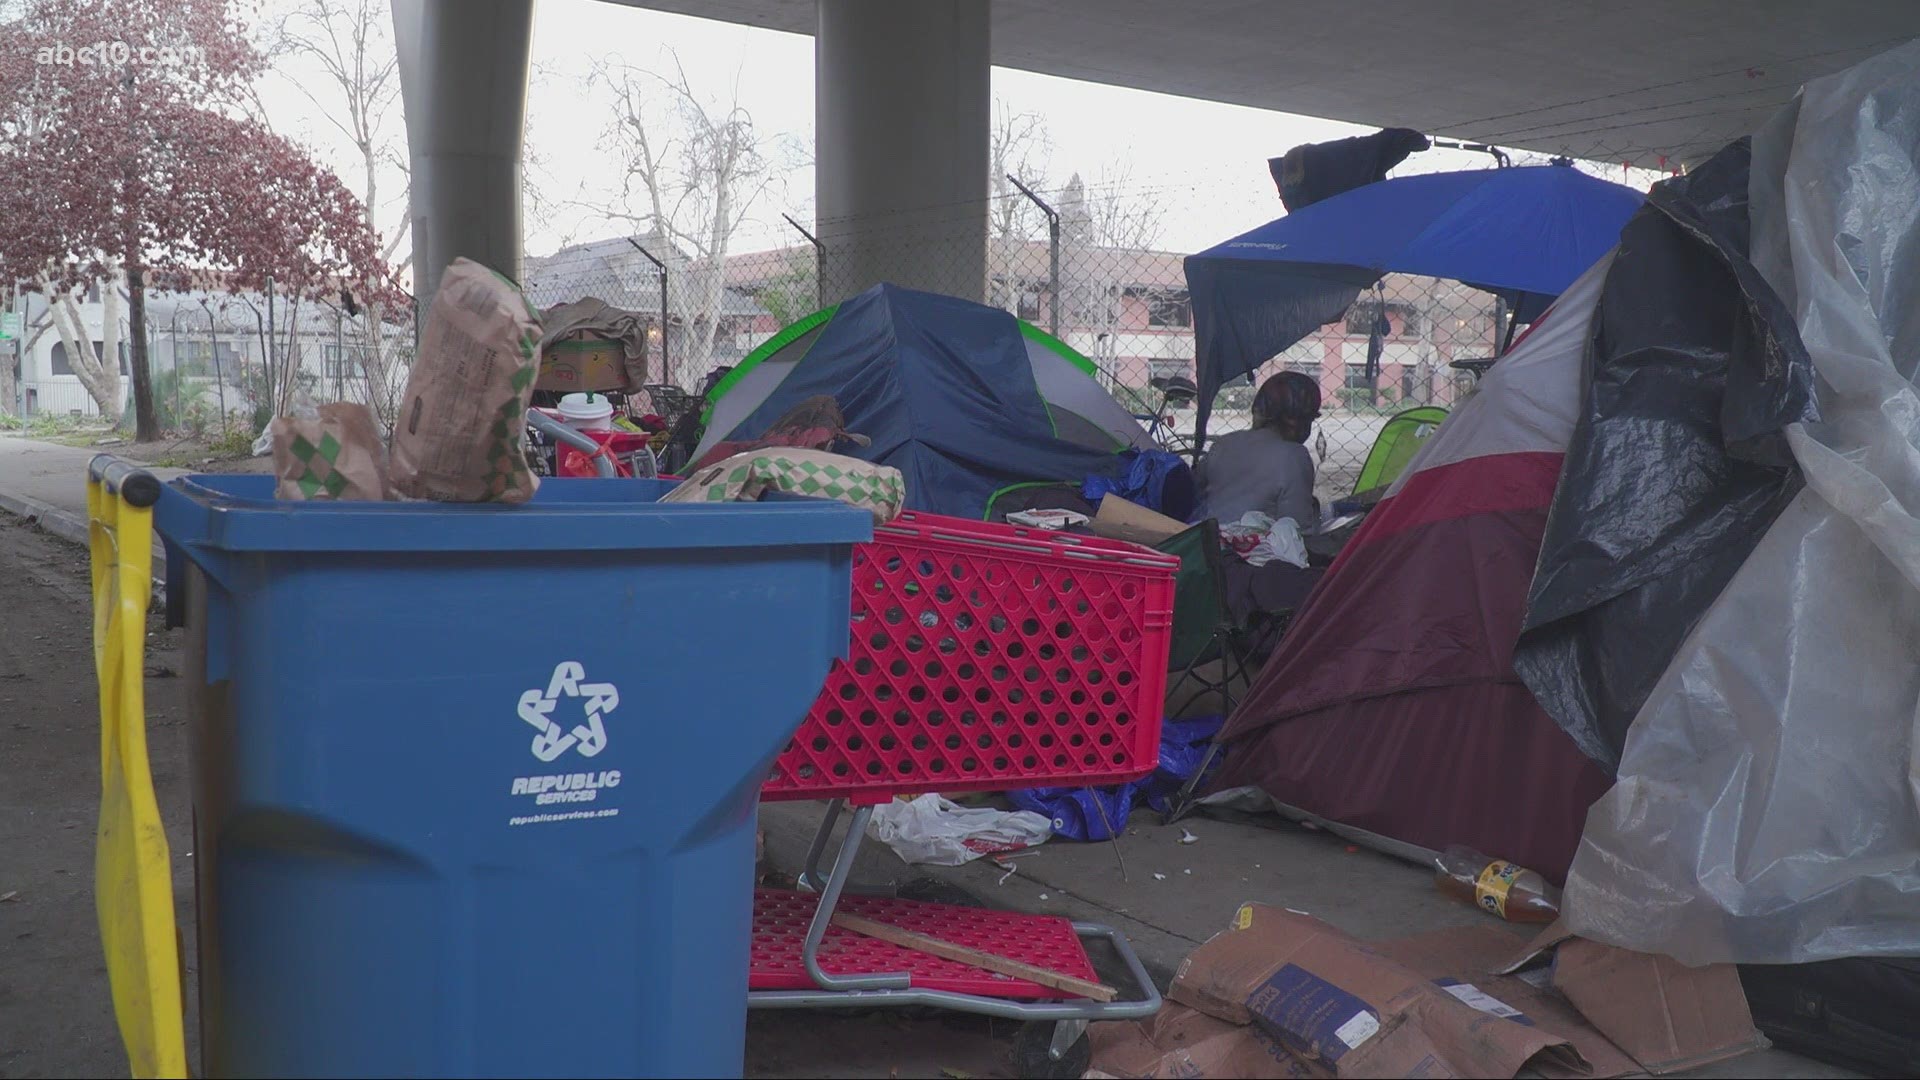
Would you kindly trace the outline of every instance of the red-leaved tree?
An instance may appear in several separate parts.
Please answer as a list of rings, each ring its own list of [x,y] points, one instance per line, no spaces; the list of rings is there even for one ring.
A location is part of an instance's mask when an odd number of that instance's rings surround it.
[[[128,301],[130,360],[137,440],[158,438],[147,353],[146,290],[219,287],[234,292],[272,287],[281,296],[392,300],[393,282],[357,197],[299,147],[245,116],[239,106],[266,60],[229,0],[17,0],[0,35],[0,275],[54,292],[124,276]],[[98,402],[109,416],[119,413],[118,399]]]

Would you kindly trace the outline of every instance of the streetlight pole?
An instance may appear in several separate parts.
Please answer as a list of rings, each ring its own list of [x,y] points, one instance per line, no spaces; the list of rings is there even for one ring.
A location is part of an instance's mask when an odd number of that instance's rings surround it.
[[[1057,338],[1060,334],[1060,245],[1061,227],[1059,213],[1017,178],[1010,173],[1006,178],[1047,217],[1049,228],[1049,257],[1050,332]]]
[[[668,306],[668,273],[666,265],[645,248],[634,238],[628,237],[627,242],[654,265],[658,273],[661,309],[660,322],[661,352],[661,369],[662,381],[670,385],[679,385],[673,382],[671,369],[669,347]]]

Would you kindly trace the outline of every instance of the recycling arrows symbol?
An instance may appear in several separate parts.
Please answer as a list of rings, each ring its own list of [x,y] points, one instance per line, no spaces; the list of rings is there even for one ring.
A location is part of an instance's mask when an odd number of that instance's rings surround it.
[[[532,739],[531,752],[541,762],[551,762],[572,748],[585,757],[594,757],[606,748],[607,738],[602,717],[617,708],[619,701],[617,688],[612,683],[585,683],[584,666],[577,662],[566,661],[557,664],[546,690],[531,689],[522,694],[518,706],[519,717],[540,732]],[[567,731],[551,717],[561,696],[584,699],[585,722]]]

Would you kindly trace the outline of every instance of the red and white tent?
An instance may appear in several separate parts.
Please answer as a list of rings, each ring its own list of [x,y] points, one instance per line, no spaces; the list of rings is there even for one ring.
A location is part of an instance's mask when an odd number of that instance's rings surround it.
[[[1230,744],[1214,788],[1258,786],[1277,802],[1332,821],[1431,849],[1465,843],[1562,881],[1579,839],[1588,808],[1612,783],[1536,702],[1511,665],[1547,515],[1581,404],[1583,359],[1610,256],[1587,271],[1485,376],[1477,390],[1434,434],[1342,552],[1221,734]]]

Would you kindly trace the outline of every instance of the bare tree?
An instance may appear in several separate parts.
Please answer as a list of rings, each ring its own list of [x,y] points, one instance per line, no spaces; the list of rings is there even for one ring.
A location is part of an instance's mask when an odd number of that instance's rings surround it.
[[[96,354],[93,347],[93,338],[74,291],[62,287],[44,274],[37,283],[48,301],[46,317],[59,339],[70,369],[99,407],[102,416],[117,425],[124,409],[119,357],[121,292],[117,276],[99,284],[101,300],[101,350]]]
[[[1045,220],[1038,208],[1012,185],[1010,174],[1036,190],[1046,187],[1046,169],[1053,145],[1043,117],[1035,113],[1014,113],[1005,100],[996,100],[990,147],[989,261],[986,294],[989,303],[1018,314],[1020,297],[1029,278],[1044,277],[1047,268],[1032,258],[1027,243],[1045,235]]]
[[[685,254],[684,266],[669,267],[669,305],[682,323],[683,374],[694,381],[711,365],[714,342],[725,320],[725,263],[735,232],[780,175],[774,163],[782,141],[759,134],[747,109],[740,104],[738,78],[725,98],[714,100],[695,91],[677,54],[668,49],[673,69],[671,77],[610,60],[596,63],[588,81],[611,89],[616,104],[608,132],[611,153],[619,163],[621,185],[618,205],[599,208],[602,213],[666,237]]]
[[[1057,207],[1062,219],[1061,291],[1069,325],[1090,335],[1092,358],[1110,371],[1127,294],[1145,284],[1136,279],[1142,252],[1151,250],[1163,230],[1163,210],[1152,198],[1133,190],[1130,174],[1123,168],[1108,169],[1090,185],[1075,172],[1059,195]]]
[[[411,233],[406,213],[385,228],[381,226],[379,194],[382,169],[393,168],[405,176],[409,171],[404,139],[393,118],[401,92],[396,47],[391,34],[392,19],[387,0],[304,0],[280,22],[271,53],[298,57],[318,67],[326,77],[316,85],[290,80],[350,143],[359,159],[367,226],[380,243],[379,259],[390,267]],[[398,336],[387,331],[391,307],[371,298],[355,319],[353,352],[337,358],[347,364],[349,354],[358,358],[365,383],[361,396],[390,431],[393,423],[395,364],[407,362]]]

